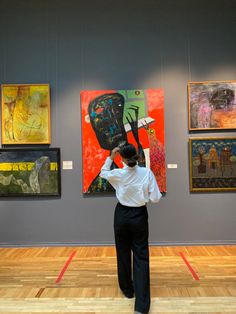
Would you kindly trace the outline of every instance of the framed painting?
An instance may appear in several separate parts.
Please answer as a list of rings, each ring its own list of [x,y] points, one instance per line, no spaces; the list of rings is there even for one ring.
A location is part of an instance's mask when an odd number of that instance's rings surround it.
[[[2,95],[1,99],[2,103],[2,144],[46,144],[50,144],[50,89],[48,84],[11,84],[9,85],[2,85],[1,93]]]
[[[146,166],[151,168],[155,176],[161,191],[166,192],[165,142],[164,139],[164,96],[163,89],[152,89],[142,90],[139,89],[135,90],[105,90],[81,91],[81,98],[82,131],[83,165],[83,194],[111,192],[115,190],[106,180],[99,177],[100,170],[106,158],[114,147],[127,143],[131,143],[135,145],[137,149],[139,157],[139,166]],[[123,167],[119,156],[114,162],[112,167]]]
[[[229,130],[236,129],[236,100],[235,96],[236,92],[236,81],[211,81],[207,82],[188,82],[188,102],[189,124],[189,131],[212,130]]]
[[[189,141],[189,151],[190,173],[190,192],[211,192],[236,191],[236,138],[227,137],[229,138],[191,138]]]
[[[46,148],[48,149],[40,148],[33,148],[31,149],[0,149],[0,196],[18,196],[22,197],[29,196],[60,196],[61,192],[60,167],[60,148]]]

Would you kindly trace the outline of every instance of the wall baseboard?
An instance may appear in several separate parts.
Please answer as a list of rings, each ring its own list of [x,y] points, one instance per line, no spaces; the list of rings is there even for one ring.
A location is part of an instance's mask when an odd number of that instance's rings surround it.
[[[92,242],[34,242],[30,243],[0,243],[0,248],[5,248],[9,247],[9,248],[13,247],[17,248],[26,247],[60,247],[93,246],[115,246],[114,242],[96,242],[98,243]],[[149,244],[151,246],[194,246],[225,245],[236,245],[236,240],[221,240],[209,241],[205,240],[207,241],[173,241],[150,241]]]

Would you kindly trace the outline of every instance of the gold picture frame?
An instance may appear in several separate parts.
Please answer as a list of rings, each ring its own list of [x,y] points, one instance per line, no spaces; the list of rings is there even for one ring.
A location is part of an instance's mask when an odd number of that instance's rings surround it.
[[[189,138],[189,162],[190,192],[219,192],[236,191],[236,137],[211,137],[207,138]]]
[[[3,84],[1,87],[2,120],[2,144],[5,145],[34,144],[51,144],[50,115],[50,89],[49,84]]]
[[[188,123],[190,132],[195,131],[229,130],[233,130],[236,129],[236,81],[216,81],[194,82],[188,82]]]

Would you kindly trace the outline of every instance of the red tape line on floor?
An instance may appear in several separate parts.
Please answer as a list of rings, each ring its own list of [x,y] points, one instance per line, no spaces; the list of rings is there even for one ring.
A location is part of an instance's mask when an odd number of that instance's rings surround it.
[[[76,253],[76,251],[73,251],[68,260],[64,266],[61,272],[56,281],[56,285],[57,283],[58,285],[61,280],[68,267]]]
[[[192,274],[193,278],[196,280],[200,280],[200,279],[199,277],[191,266],[189,262],[187,260],[182,252],[179,253],[179,254],[182,258],[189,270]]]

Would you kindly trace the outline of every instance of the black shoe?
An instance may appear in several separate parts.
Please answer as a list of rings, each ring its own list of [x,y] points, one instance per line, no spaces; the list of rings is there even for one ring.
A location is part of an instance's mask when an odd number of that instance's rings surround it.
[[[122,290],[123,295],[128,298],[133,298],[134,296],[134,292],[132,291],[126,291]]]

